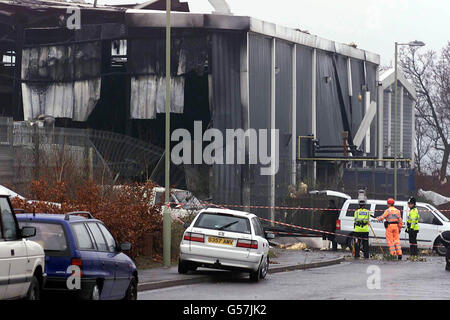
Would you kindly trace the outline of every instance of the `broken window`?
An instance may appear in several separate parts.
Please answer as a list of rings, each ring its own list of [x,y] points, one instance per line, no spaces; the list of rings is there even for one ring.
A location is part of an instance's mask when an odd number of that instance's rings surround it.
[[[158,38],[156,39],[137,39],[131,41],[129,66],[131,71],[134,75],[131,79],[131,100],[130,113],[132,119],[155,119],[158,113],[165,113],[166,86],[165,61],[165,39]],[[171,80],[171,112],[181,114],[184,112],[185,86],[186,75],[193,72],[199,75],[203,75],[207,66],[207,43],[205,37],[191,38],[185,37],[181,39],[174,39],[172,43]]]
[[[1,63],[3,67],[14,67],[15,65],[15,52],[13,51],[7,51],[3,54]]]
[[[43,46],[24,48],[22,58],[22,77],[24,81],[22,87],[24,116],[24,120],[34,119],[40,115],[47,115],[57,118],[68,118],[77,121],[86,121],[96,104],[100,96],[100,89],[101,79],[100,75],[101,63],[101,49],[99,41],[86,43],[61,46]]]
[[[122,67],[126,64],[127,60],[127,40],[125,39],[122,39],[118,40],[113,40],[111,43],[111,66],[114,67]]]

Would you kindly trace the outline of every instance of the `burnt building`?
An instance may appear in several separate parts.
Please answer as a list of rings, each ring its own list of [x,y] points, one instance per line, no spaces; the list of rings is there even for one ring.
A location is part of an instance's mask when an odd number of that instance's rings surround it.
[[[226,129],[279,129],[279,169],[276,175],[260,175],[262,164],[222,164],[182,166],[183,175],[175,183],[217,203],[271,206],[283,204],[290,186],[302,181],[310,185],[328,186],[351,193],[362,187],[378,184],[377,179],[384,179],[385,193],[392,192],[392,169],[385,165],[392,158],[385,151],[380,83],[378,68],[380,61],[379,55],[348,45],[342,44],[300,31],[244,16],[190,13],[185,6],[178,6],[179,12],[172,13],[171,110],[171,131],[180,128],[188,129],[194,136],[194,121],[202,121],[202,130],[215,127],[225,135]],[[24,2],[17,4],[0,1],[0,48],[4,63],[0,68],[1,93],[0,113],[17,121],[29,120],[44,114],[56,118],[56,126],[93,129],[120,133],[160,147],[164,147],[165,59],[165,13],[162,7],[90,7],[86,5]],[[81,28],[68,28],[68,21],[73,24],[73,5],[80,11]],[[406,154],[401,160],[403,177],[409,177],[411,171]],[[261,215],[273,215],[273,211],[263,211]],[[268,137],[268,144],[273,146],[274,140]],[[405,197],[409,190],[407,185],[403,190]],[[246,148],[246,159],[252,156]],[[154,178],[163,182],[161,174]]]

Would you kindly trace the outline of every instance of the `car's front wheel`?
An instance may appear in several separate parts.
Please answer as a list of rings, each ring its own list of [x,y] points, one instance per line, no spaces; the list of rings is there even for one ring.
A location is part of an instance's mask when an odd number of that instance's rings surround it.
[[[137,300],[137,281],[135,277],[134,276],[131,280],[125,296],[124,300]]]
[[[434,248],[437,254],[441,256],[445,256],[447,251],[447,248],[443,245],[442,241],[438,238],[435,242],[434,244]]]
[[[30,286],[28,290],[27,294],[25,298],[27,300],[39,300],[40,298],[40,290],[39,283],[36,277],[36,276],[32,275],[34,276],[31,279]]]

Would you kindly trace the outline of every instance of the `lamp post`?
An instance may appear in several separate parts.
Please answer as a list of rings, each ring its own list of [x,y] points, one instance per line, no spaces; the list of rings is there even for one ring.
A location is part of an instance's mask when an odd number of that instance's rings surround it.
[[[170,18],[171,10],[171,0],[166,0],[166,88],[165,111],[165,204],[163,208],[163,261],[165,267],[170,267],[171,263],[171,220],[169,199],[170,195],[170,151],[170,121],[171,89],[171,16]]]
[[[425,42],[415,40],[408,43],[401,43],[395,42],[395,65],[394,82],[395,80],[394,87],[395,87],[394,92],[394,99],[395,107],[394,111],[395,117],[394,124],[395,122],[394,139],[394,199],[397,199],[397,171],[398,167],[397,162],[398,157],[397,148],[397,144],[398,134],[397,132],[399,116],[398,115],[398,103],[397,99],[398,91],[398,47],[402,45],[413,47],[420,47],[425,46]]]

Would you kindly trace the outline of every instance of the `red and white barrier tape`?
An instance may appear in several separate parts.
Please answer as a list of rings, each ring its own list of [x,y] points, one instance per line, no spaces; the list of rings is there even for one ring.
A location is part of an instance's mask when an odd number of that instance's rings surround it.
[[[328,234],[332,235],[339,236],[356,239],[367,240],[367,239],[351,235],[340,234],[323,230],[315,229],[313,228],[303,227],[295,225],[282,222],[259,217],[260,220],[280,225],[297,229],[305,230],[314,232],[322,234]],[[210,203],[207,204],[215,206],[225,209],[227,209],[227,207],[223,205],[217,205]],[[442,245],[438,246],[434,244],[430,246],[430,249],[441,247],[446,247]],[[301,210],[306,210],[311,208],[304,208]],[[331,209],[334,210],[341,210],[339,209]],[[202,201],[206,204],[208,202]],[[247,206],[242,206],[245,207],[249,207]],[[414,245],[415,244],[410,244],[410,245]]]
[[[214,204],[203,201],[202,201],[204,204],[226,208],[241,208],[260,209],[264,209],[287,210],[291,210],[314,211],[340,211],[343,209],[335,208],[337,209],[327,208],[321,208],[299,207],[276,206],[269,206],[247,205],[235,205],[231,204],[221,205]],[[387,208],[387,204],[385,209],[367,210],[370,212],[384,212]],[[359,209],[346,209],[346,211],[356,211]],[[444,212],[450,212],[450,210],[439,210],[437,211]],[[426,211],[426,210],[421,209],[421,211]],[[405,211],[403,210],[399,210],[400,212]],[[432,211],[433,210],[428,210],[428,211]]]

